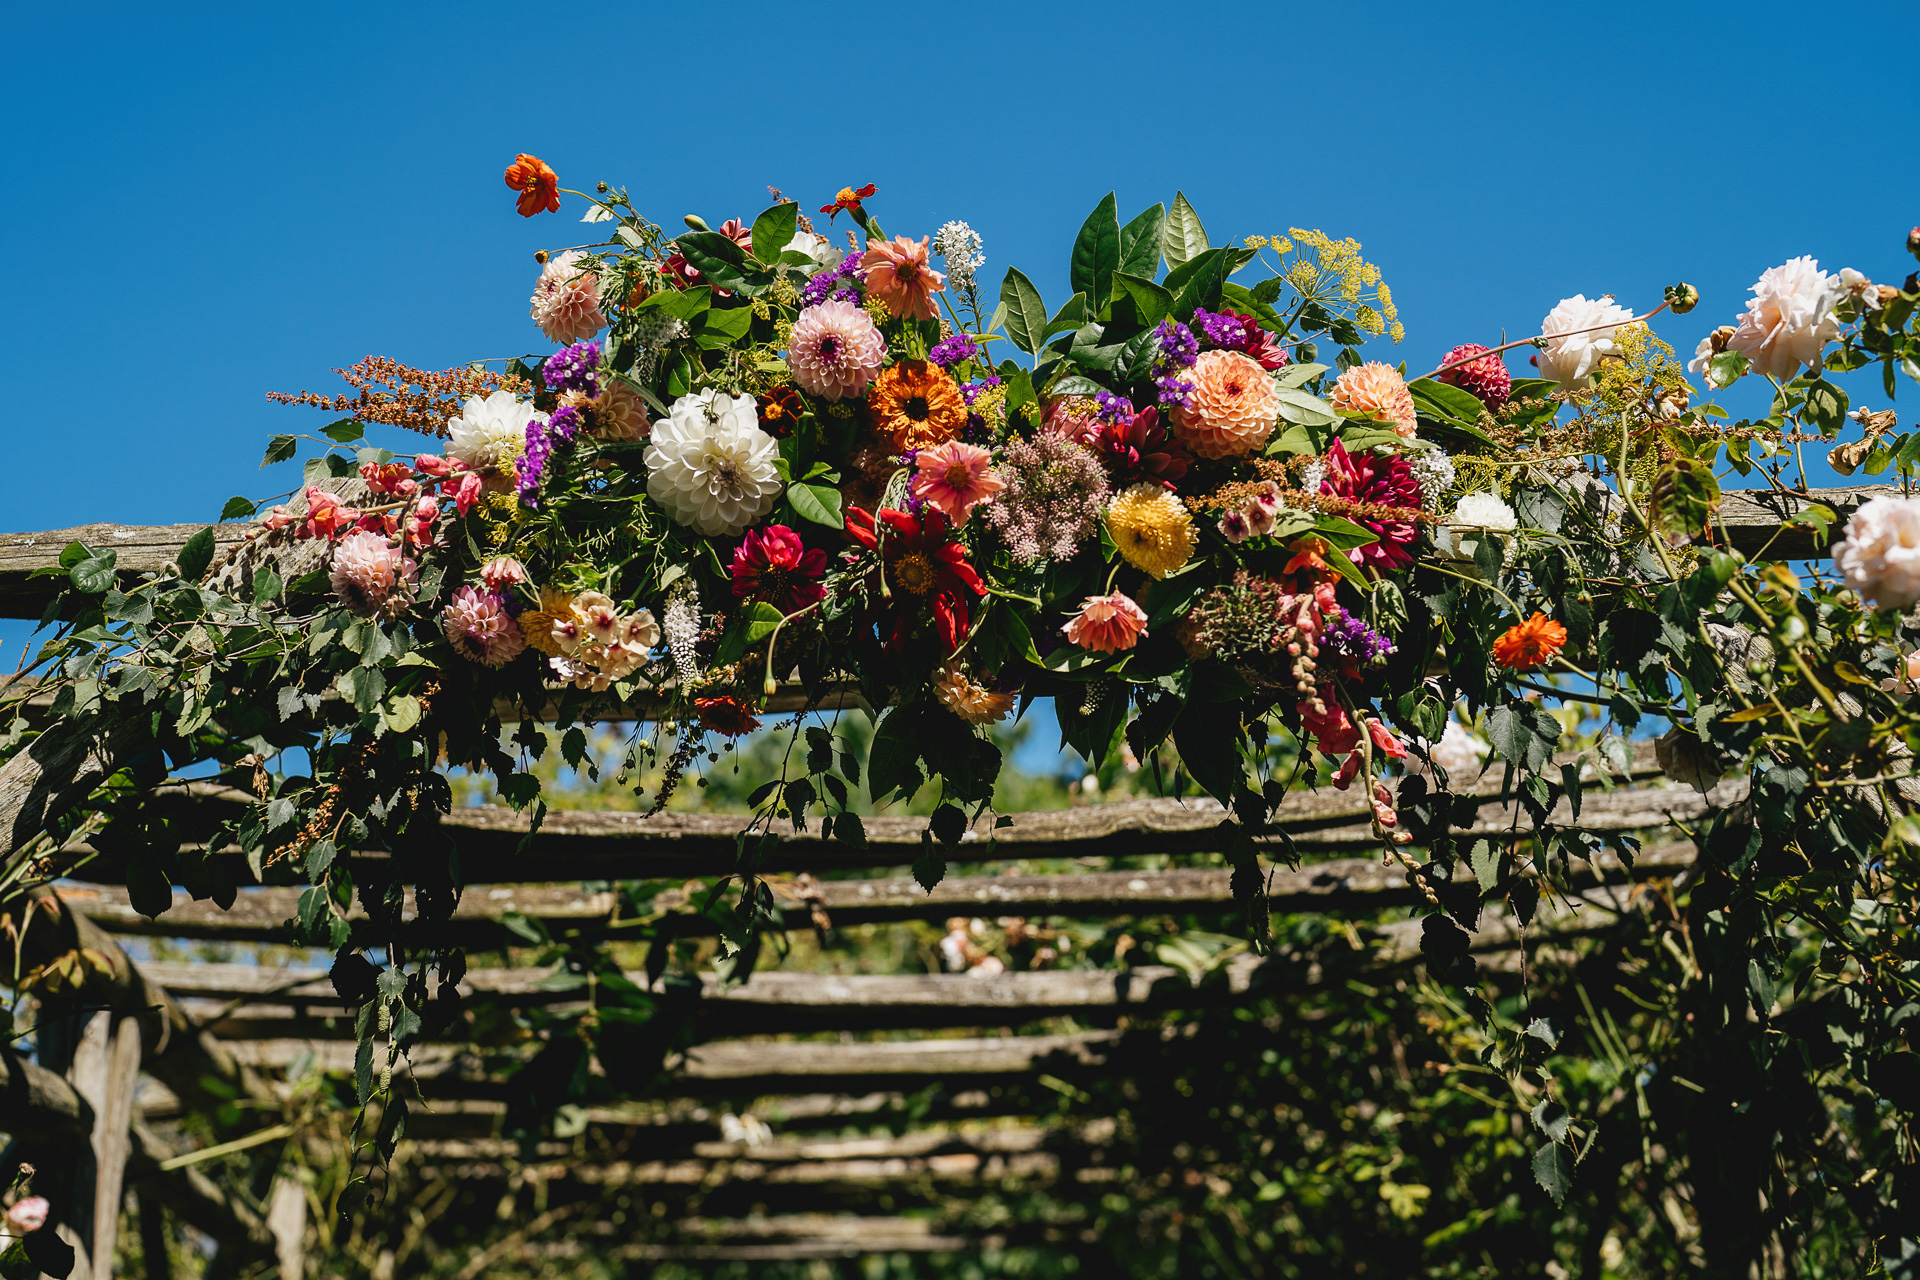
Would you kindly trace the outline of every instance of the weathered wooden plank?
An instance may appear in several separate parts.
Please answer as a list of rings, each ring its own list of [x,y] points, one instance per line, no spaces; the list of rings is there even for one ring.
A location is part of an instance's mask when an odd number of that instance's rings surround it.
[[[119,574],[129,579],[140,573],[158,572],[175,557],[186,542],[208,524],[141,526],[101,523],[49,531],[0,534],[0,617],[39,619],[47,603],[67,584],[59,577],[30,578],[36,569],[57,567],[62,550],[73,541],[83,542],[96,550],[115,550]],[[217,547],[240,543],[255,524],[213,524]]]
[[[1790,495],[1762,489],[1723,490],[1720,514],[1733,548],[1749,556],[1763,554],[1775,559],[1819,559],[1830,555],[1832,544],[1843,537],[1847,521],[1858,506],[1874,497],[1899,494],[1898,485],[1864,484],[1839,488],[1811,489],[1804,495]],[[1825,534],[1814,525],[1787,525],[1782,522],[1799,514],[1816,502],[1833,508],[1839,517]]]
[[[95,1108],[95,1122],[91,1136],[95,1168],[91,1256],[109,1265],[115,1254],[124,1196],[127,1167],[133,1144],[131,1129],[134,1093],[141,1064],[143,1032],[132,1015],[105,1013],[96,1016],[110,1020],[111,1033],[106,1039],[99,1076],[100,1096],[88,1098]]]

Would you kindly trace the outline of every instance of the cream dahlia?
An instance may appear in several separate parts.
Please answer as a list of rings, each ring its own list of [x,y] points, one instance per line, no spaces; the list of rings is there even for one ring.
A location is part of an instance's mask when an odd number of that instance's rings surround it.
[[[589,405],[594,427],[599,434],[615,440],[638,440],[646,437],[650,428],[644,400],[623,377],[610,377],[602,391]]]
[[[1478,492],[1464,496],[1447,519],[1435,529],[1434,538],[1437,547],[1443,554],[1471,562],[1477,550],[1477,539],[1461,536],[1461,530],[1482,530],[1504,533],[1513,531],[1519,525],[1515,511],[1497,495],[1489,492]]]
[[[1753,370],[1785,381],[1797,375],[1802,367],[1818,360],[1825,345],[1838,336],[1840,326],[1833,309],[1846,290],[1841,281],[1818,269],[1817,259],[1804,255],[1765,272],[1751,290],[1754,295],[1726,347],[1747,354]]]
[[[531,302],[531,315],[550,342],[569,344],[590,338],[609,322],[601,304],[600,278],[584,254],[576,250],[568,250],[550,259],[541,272]]]
[[[712,389],[677,399],[667,419],[655,425],[644,459],[650,471],[647,494],[677,521],[708,537],[736,535],[771,509],[782,486],[776,470],[778,442],[759,427],[753,396],[728,397]]]
[[[497,470],[520,454],[525,447],[527,427],[535,421],[546,423],[547,415],[536,411],[532,403],[517,400],[511,391],[502,389],[484,397],[476,396],[466,400],[460,416],[448,420],[450,436],[447,453],[477,472]]]
[[[1350,368],[1341,374],[1331,391],[1330,400],[1334,409],[1348,413],[1359,413],[1375,420],[1391,423],[1399,437],[1414,439],[1417,425],[1414,403],[1406,382],[1396,369],[1382,362],[1368,362]]]
[[[400,584],[413,585],[417,580],[417,565],[385,537],[367,530],[358,530],[344,536],[335,548],[330,583],[342,605],[360,616],[372,616],[387,606]]]
[[[880,370],[886,353],[885,341],[870,317],[852,302],[830,300],[803,310],[794,324],[788,347],[788,362],[795,384],[810,394],[835,400],[863,396]]]
[[[493,668],[502,667],[525,649],[525,642],[515,621],[506,613],[503,600],[498,594],[470,585],[459,587],[443,613],[442,624],[450,644],[462,656],[471,661]]]
[[[1614,336],[1618,326],[1632,319],[1632,311],[1614,302],[1610,296],[1589,300],[1582,295],[1576,295],[1561,302],[1543,319],[1541,333],[1549,342],[1536,358],[1541,376],[1560,383],[1563,390],[1584,387],[1601,357],[1615,350]]]
[[[1216,460],[1246,454],[1263,446],[1277,423],[1280,404],[1278,392],[1258,362],[1237,351],[1214,350],[1202,353],[1182,376],[1190,391],[1185,404],[1173,408],[1175,433],[1193,453]]]
[[[1833,548],[1834,561],[1849,586],[1881,609],[1907,609],[1920,602],[1920,499],[1888,496],[1871,499],[1855,512],[1846,529],[1846,537]]]

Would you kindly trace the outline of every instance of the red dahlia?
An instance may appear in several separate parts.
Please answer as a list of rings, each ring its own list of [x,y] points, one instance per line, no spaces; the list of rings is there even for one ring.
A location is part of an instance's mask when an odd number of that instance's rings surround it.
[[[827,566],[827,554],[819,548],[807,549],[798,534],[784,524],[750,530],[734,555],[731,568],[733,595],[742,600],[765,601],[787,615],[821,600],[826,592],[821,581]]]
[[[937,633],[944,647],[942,656],[953,653],[969,627],[970,597],[985,594],[985,585],[966,558],[964,548],[950,538],[950,524],[945,514],[930,508],[918,517],[898,510],[882,509],[876,518],[858,506],[847,509],[846,531],[867,550],[880,550],[885,583],[893,604],[892,630],[885,647],[891,652],[900,649],[925,607],[930,606]]]
[[[1500,356],[1489,354],[1484,357],[1448,370],[1439,375],[1439,381],[1462,388],[1480,400],[1490,409],[1497,409],[1506,403],[1511,393],[1511,375]],[[1443,357],[1441,364],[1445,366],[1479,353],[1488,353],[1490,349],[1483,345],[1470,343],[1456,346]]]

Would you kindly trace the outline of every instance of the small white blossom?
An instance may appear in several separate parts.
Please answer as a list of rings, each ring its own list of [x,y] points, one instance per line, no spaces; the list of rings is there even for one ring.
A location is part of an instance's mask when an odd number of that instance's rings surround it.
[[[662,628],[676,671],[680,689],[684,692],[698,686],[702,679],[697,659],[696,647],[700,632],[700,606],[697,592],[687,584],[673,593],[664,612]]]
[[[1423,505],[1431,509],[1437,507],[1439,500],[1456,482],[1456,468],[1447,454],[1440,448],[1410,449],[1405,456],[1421,489]]]
[[[474,396],[466,401],[459,416],[448,420],[449,440],[448,453],[474,471],[484,471],[497,468],[517,457],[525,447],[526,429],[534,421],[546,422],[547,415],[536,411],[532,403],[517,400],[511,391],[503,389],[484,397]]]
[[[1471,562],[1477,550],[1477,539],[1461,538],[1455,531],[1461,529],[1473,529],[1504,533],[1512,531],[1518,527],[1517,515],[1509,505],[1495,494],[1488,492],[1477,492],[1463,497],[1445,522],[1435,529],[1435,545],[1444,555]]]
[[[958,291],[971,284],[977,271],[985,262],[981,237],[965,221],[949,221],[941,226],[932,240],[932,250],[943,257],[947,272],[949,285]]]

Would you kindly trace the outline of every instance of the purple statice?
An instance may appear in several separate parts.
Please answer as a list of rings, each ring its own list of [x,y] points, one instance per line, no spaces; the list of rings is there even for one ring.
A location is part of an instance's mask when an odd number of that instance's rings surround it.
[[[1131,423],[1137,412],[1129,399],[1106,390],[1102,389],[1096,392],[1096,418],[1100,421],[1115,424]]]
[[[529,507],[538,508],[538,493],[553,447],[547,421],[536,416],[526,427],[524,451],[515,463],[517,496]]]
[[[1002,385],[1002,380],[999,376],[990,375],[985,378],[960,384],[960,390],[967,405],[971,408],[983,393],[992,388]]]
[[[571,405],[561,405],[550,413],[547,431],[553,441],[563,444],[570,444],[585,424],[579,409]]]
[[[961,362],[978,358],[981,349],[971,334],[957,332],[933,346],[928,355],[929,361],[943,369],[950,370]]]
[[[546,359],[541,366],[541,376],[548,389],[557,393],[576,391],[590,398],[598,397],[600,390],[598,368],[602,355],[602,345],[596,339],[570,345]]]
[[[804,306],[812,306],[828,300],[846,301],[858,303],[861,299],[861,281],[858,268],[862,253],[857,250],[848,253],[838,267],[831,270],[823,270],[812,275],[802,290],[801,297]]]
[[[1244,350],[1248,343],[1247,318],[1232,312],[1214,313],[1201,309],[1195,309],[1193,320],[1205,344],[1212,348],[1231,350]]]
[[[1187,407],[1192,393],[1191,386],[1182,375],[1183,371],[1193,365],[1199,353],[1199,342],[1188,327],[1169,318],[1162,321],[1155,333],[1156,353],[1152,362],[1151,370],[1161,408]]]
[[[1393,642],[1350,613],[1342,609],[1337,617],[1325,623],[1322,634],[1323,644],[1364,664],[1377,662],[1396,651]]]

